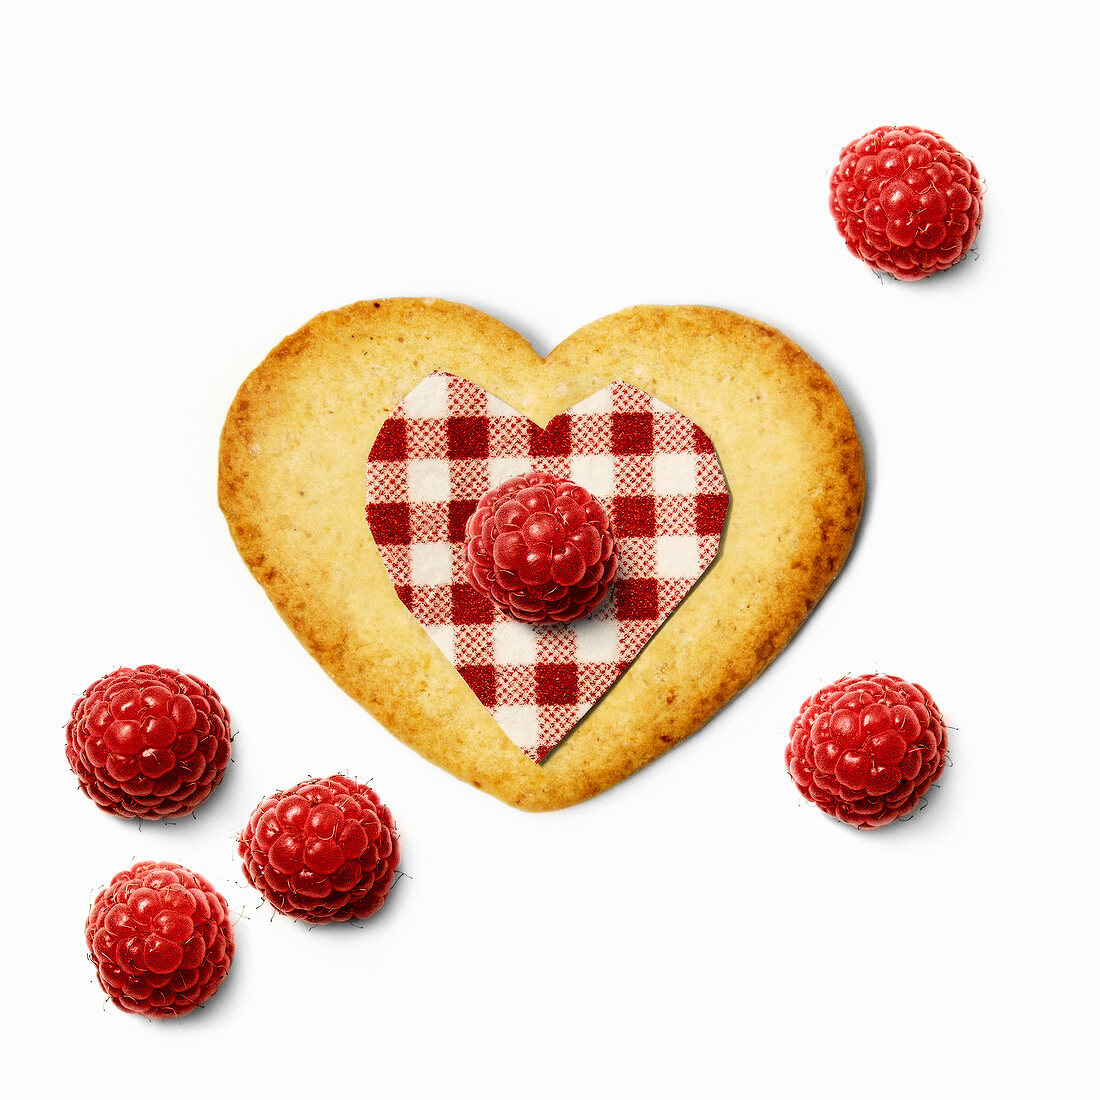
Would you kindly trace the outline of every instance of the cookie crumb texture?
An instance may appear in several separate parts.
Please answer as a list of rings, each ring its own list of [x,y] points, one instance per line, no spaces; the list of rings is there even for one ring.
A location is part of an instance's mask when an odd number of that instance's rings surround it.
[[[227,975],[234,955],[234,937],[225,900],[205,877],[174,863],[143,861],[116,875],[95,899],[86,922],[86,941],[99,983],[114,1004],[125,1012],[160,1018],[186,1015],[213,996]]]
[[[255,808],[238,842],[247,880],[280,912],[315,924],[367,918],[377,912],[385,901],[393,883],[400,858],[399,844],[393,817],[371,788],[340,775],[323,779],[307,780],[265,799]]]
[[[66,732],[66,756],[85,794],[104,810],[119,817],[157,820],[187,815],[200,805],[220,782],[231,756],[230,716],[216,692],[199,678],[149,664],[134,669],[121,668],[92,684],[74,706]]]
[[[604,601],[618,571],[618,549],[607,513],[601,503],[577,483],[538,471],[509,479],[483,496],[467,524],[466,577],[472,585],[512,619],[531,623],[572,622],[588,616]]]
[[[788,772],[804,796],[829,815],[862,829],[883,826],[913,811],[943,769],[947,748],[946,728],[937,705],[925,689],[893,675],[846,677],[820,690],[806,700],[792,726],[785,755]]]
[[[851,252],[874,268],[902,280],[915,281],[954,266],[973,245],[983,215],[981,181],[975,164],[937,133],[910,126],[882,126],[845,146],[830,181],[830,208],[838,229]]]

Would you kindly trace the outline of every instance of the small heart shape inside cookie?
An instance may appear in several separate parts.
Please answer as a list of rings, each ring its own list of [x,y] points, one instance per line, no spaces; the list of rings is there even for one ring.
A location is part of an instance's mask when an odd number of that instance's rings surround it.
[[[713,444],[686,416],[620,379],[556,416],[543,428],[467,379],[437,371],[417,385],[382,424],[367,460],[366,514],[376,545],[398,596],[518,748],[541,763],[623,673],[712,562],[717,553],[730,499]],[[619,571],[609,598],[579,622],[534,624],[510,619],[467,579],[465,548],[467,524],[483,495],[511,478],[537,470],[574,481],[608,507],[618,545]]]
[[[851,414],[830,378],[801,348],[767,325],[728,311],[704,307],[636,307],[597,321],[573,334],[544,358],[507,325],[469,307],[429,298],[366,301],[318,316],[278,345],[241,386],[222,429],[218,498],[239,552],[285,622],[336,683],[410,748],[471,785],[521,809],[563,808],[600,793],[654,760],[704,725],[780,653],[837,575],[853,543],[865,499],[862,450]],[[393,409],[437,371],[463,378],[546,430],[560,413],[620,380],[685,416],[712,441],[729,491],[729,512],[714,561],[620,677],[540,764],[519,749],[398,595],[364,515],[367,459]],[[362,745],[349,751],[348,768],[369,769],[370,730]],[[454,566],[445,556],[428,569]],[[733,720],[722,725],[723,736],[738,728]]]

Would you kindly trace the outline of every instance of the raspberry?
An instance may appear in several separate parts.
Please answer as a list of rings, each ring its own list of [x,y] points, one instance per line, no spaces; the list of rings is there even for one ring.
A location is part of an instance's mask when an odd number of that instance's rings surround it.
[[[239,839],[238,849],[247,879],[279,911],[315,924],[369,918],[383,905],[394,880],[400,854],[393,817],[371,788],[338,774],[326,779],[306,780],[266,798],[254,810]]]
[[[982,188],[976,166],[940,135],[912,126],[882,126],[845,146],[830,179],[830,209],[849,250],[872,267],[906,281],[917,280],[951,267],[971,248],[982,218]]]
[[[618,566],[618,548],[607,513],[601,503],[578,484],[540,471],[507,480],[483,496],[466,526],[466,579],[509,617],[531,623],[570,622],[588,615],[603,602],[614,580]]]
[[[66,731],[66,756],[83,792],[105,811],[124,818],[162,819],[187,815],[206,799],[224,775],[230,756],[230,717],[216,692],[199,678],[153,665],[144,665],[135,669],[121,668],[92,684],[75,704]]]
[[[226,901],[206,878],[175,863],[143,861],[114,876],[109,885],[96,896],[86,921],[85,938],[100,986],[121,1010],[150,1017],[173,1017],[187,1014],[213,996],[228,973],[235,949]]]
[[[792,726],[785,754],[787,770],[803,795],[826,813],[859,828],[876,828],[911,812],[943,769],[946,751],[946,730],[939,708],[924,689],[895,676],[871,675],[843,678],[823,688],[806,700]]]

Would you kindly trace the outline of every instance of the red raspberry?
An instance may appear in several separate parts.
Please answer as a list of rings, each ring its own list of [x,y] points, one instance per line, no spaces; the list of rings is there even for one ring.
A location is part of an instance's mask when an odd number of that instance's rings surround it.
[[[306,780],[266,798],[254,810],[239,839],[238,849],[247,879],[279,911],[315,924],[366,918],[381,908],[393,883],[400,858],[399,844],[393,817],[371,788],[338,774],[326,779]]]
[[[92,684],[75,704],[66,731],[66,755],[84,793],[106,811],[123,818],[162,819],[187,815],[204,801],[221,780],[230,759],[230,717],[216,692],[199,678],[149,664],[135,669],[121,668]]]
[[[540,471],[510,479],[484,495],[466,525],[466,579],[509,617],[531,623],[570,622],[588,615],[605,600],[618,569],[618,548],[607,513],[600,502],[576,483]]]
[[[943,769],[946,751],[946,728],[937,705],[923,688],[894,676],[871,675],[842,678],[807,698],[792,726],[785,756],[788,771],[802,794],[826,813],[860,828],[881,827],[911,812]]]
[[[86,922],[85,939],[102,988],[121,1010],[150,1017],[172,1017],[187,1014],[213,996],[228,973],[234,952],[234,940],[226,901],[206,878],[175,863],[143,861],[116,875],[95,898]]]
[[[906,281],[917,280],[952,266],[971,248],[982,218],[982,189],[977,167],[939,134],[912,126],[882,126],[845,146],[830,179],[830,209],[849,250],[872,267]]]

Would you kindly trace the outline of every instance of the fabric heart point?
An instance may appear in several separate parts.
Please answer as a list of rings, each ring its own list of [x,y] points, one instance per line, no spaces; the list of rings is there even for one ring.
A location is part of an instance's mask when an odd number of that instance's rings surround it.
[[[687,417],[631,385],[617,381],[557,416],[544,429],[468,380],[437,371],[416,386],[383,423],[368,456],[366,514],[373,538],[398,595],[508,736],[532,761],[541,762],[613,685],[700,578],[717,555],[729,505],[729,493],[713,444]]]

